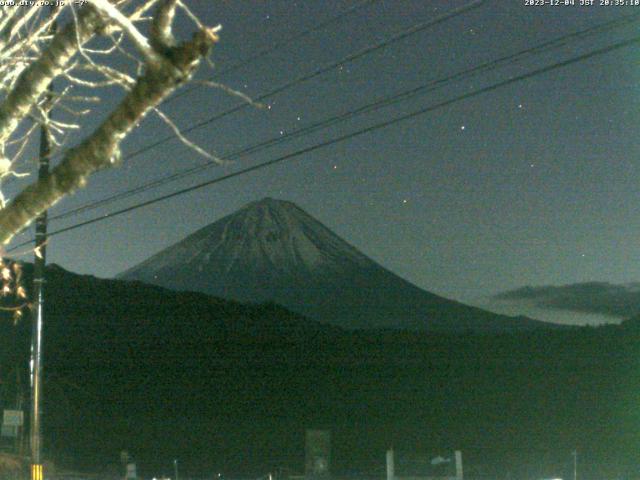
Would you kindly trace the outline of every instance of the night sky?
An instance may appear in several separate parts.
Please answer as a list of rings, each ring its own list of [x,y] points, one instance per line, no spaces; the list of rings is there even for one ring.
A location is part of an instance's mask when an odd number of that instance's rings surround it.
[[[293,201],[374,260],[420,287],[449,298],[492,306],[489,295],[527,285],[567,284],[597,280],[618,283],[640,281],[640,141],[636,131],[639,119],[639,43],[532,77],[292,159],[292,160],[51,238],[48,260],[76,272],[109,278],[249,202],[268,196]],[[219,157],[389,96],[615,18],[640,13],[640,6],[577,6],[525,6],[525,0],[487,0],[481,6],[295,86],[263,101],[271,108],[247,107],[189,133],[188,137]],[[201,72],[199,78],[212,78],[254,97],[465,4],[461,1],[375,0],[330,25],[222,75],[215,74],[353,7],[356,1],[195,1],[188,2],[205,24],[222,24],[221,40],[212,55],[216,68]],[[319,131],[112,204],[49,224],[52,231],[334,138],[635,36],[640,20],[625,27],[594,35],[443,87],[426,94]],[[51,216],[208,161],[175,140],[125,161],[121,168],[96,174],[85,190],[61,202],[51,212]],[[163,109],[184,129],[242,102],[222,91],[201,86],[168,103]],[[123,144],[124,156],[172,132],[156,118],[149,117]],[[549,319],[579,323],[601,321],[598,316],[547,314]],[[83,131],[96,125],[120,93],[114,89]],[[28,239],[31,232],[16,238],[16,243]],[[187,21],[181,19],[181,30],[188,32]]]

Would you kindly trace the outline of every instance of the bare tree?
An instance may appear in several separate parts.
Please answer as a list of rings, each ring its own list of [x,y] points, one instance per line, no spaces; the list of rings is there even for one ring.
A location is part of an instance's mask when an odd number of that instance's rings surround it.
[[[154,111],[180,135],[170,118],[158,109],[159,104],[178,87],[189,81],[216,41],[219,27],[204,26],[181,0],[88,0],[81,8],[69,0],[53,8],[44,8],[37,2],[22,2],[35,5],[21,5],[0,7],[0,170],[0,193],[5,181],[20,175],[26,146],[40,125],[47,124],[51,142],[61,158],[48,178],[31,183],[12,199],[7,200],[0,194],[0,244],[7,244],[14,235],[41,213],[66,195],[83,186],[92,173],[119,163],[120,144],[148,113]],[[123,98],[94,131],[85,132],[78,118],[89,114],[100,99],[101,89],[115,85],[123,89]],[[173,36],[175,14],[182,14],[193,23],[195,32],[190,39],[179,42]],[[48,87],[55,79],[56,95],[48,94]],[[203,150],[181,137],[183,141],[203,154]],[[55,22],[59,27],[53,31],[50,27]],[[51,118],[47,113],[52,109],[56,112]]]

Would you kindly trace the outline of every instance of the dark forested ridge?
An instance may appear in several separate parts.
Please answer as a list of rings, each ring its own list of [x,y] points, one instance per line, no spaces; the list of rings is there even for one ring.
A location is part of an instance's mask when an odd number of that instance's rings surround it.
[[[398,452],[464,450],[466,474],[499,478],[570,476],[572,449],[579,448],[583,478],[632,478],[640,469],[640,322],[632,319],[621,326],[504,334],[432,334],[392,331],[346,331],[308,320],[273,304],[246,305],[192,293],[179,293],[144,284],[79,276],[51,266],[49,273],[44,349],[45,367],[45,403],[44,428],[46,452],[58,462],[99,470],[118,463],[118,452],[125,448],[137,459],[142,475],[169,472],[171,459],[180,458],[185,474],[209,475],[220,470],[230,475],[260,475],[279,467],[302,471],[304,428],[322,427],[332,430],[333,470],[339,472],[384,472],[384,452],[391,444]],[[16,328],[8,321],[1,323],[2,401],[10,407],[15,395],[10,366],[27,355],[28,322],[21,321]]]

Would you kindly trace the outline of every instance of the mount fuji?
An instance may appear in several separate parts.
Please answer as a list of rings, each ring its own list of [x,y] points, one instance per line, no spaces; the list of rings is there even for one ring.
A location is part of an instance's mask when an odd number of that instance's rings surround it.
[[[381,328],[447,332],[497,332],[527,330],[553,325],[523,317],[512,317],[500,315],[444,298],[421,289],[382,267],[342,239],[295,204],[269,197],[246,205],[236,212],[205,227],[118,276],[123,280],[136,280],[176,290],[197,291],[220,297],[251,303],[274,302],[311,319],[352,329]]]

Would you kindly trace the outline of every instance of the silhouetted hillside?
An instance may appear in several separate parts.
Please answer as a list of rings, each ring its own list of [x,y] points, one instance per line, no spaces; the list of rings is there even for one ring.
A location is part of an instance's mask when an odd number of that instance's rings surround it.
[[[529,478],[570,477],[571,451],[578,447],[583,462],[581,478],[633,478],[640,464],[640,417],[637,405],[640,388],[640,334],[620,327],[589,328],[511,334],[449,335],[391,331],[346,331],[309,321],[274,305],[249,306],[192,293],[180,293],[138,283],[99,279],[72,274],[54,266],[49,271],[44,350],[45,366],[45,404],[44,429],[46,450],[60,462],[95,469],[117,464],[120,450],[127,449],[137,459],[142,475],[170,473],[172,458],[179,458],[185,475],[211,476],[212,472],[257,476],[281,467],[302,471],[304,428],[330,428],[332,435],[334,472],[383,472],[385,449],[392,445],[399,451],[442,452],[456,448],[463,449],[467,474],[497,478],[525,476]],[[26,358],[27,322],[18,325],[20,342],[12,341],[13,325],[3,322],[0,348],[5,362],[14,354]],[[2,375],[3,401],[13,399],[11,374]]]

